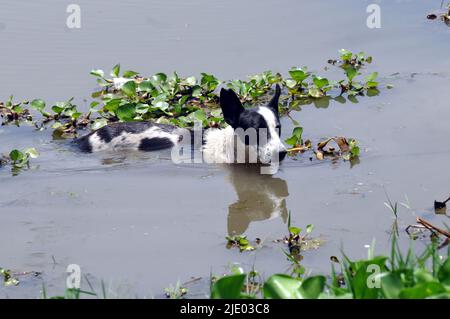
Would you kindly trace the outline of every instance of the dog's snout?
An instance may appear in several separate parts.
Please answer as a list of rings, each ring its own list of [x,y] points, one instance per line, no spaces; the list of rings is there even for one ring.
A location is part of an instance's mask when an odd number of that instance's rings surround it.
[[[281,151],[279,153],[279,160],[280,162],[283,161],[287,154],[287,151],[285,150]]]

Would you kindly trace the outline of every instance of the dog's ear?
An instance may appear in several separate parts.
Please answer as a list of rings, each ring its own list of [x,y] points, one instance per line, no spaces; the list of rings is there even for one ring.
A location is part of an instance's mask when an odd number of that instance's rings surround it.
[[[271,100],[268,104],[267,106],[274,111],[276,115],[278,115],[279,109],[279,99],[281,92],[280,86],[277,84],[276,83],[275,92],[275,93]]]
[[[227,123],[234,128],[237,127],[240,114],[244,111],[244,109],[239,99],[233,90],[227,89],[222,88],[220,92],[220,104],[225,121]]]

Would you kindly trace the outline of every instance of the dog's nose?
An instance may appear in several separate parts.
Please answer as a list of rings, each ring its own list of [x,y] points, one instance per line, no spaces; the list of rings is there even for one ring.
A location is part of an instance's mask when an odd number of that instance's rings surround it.
[[[287,154],[287,151],[283,150],[284,151],[280,151],[279,154],[279,160],[280,162],[283,161]]]

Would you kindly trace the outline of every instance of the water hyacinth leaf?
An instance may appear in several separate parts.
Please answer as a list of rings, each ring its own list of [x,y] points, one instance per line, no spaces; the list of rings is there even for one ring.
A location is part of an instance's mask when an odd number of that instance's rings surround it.
[[[339,52],[341,56],[341,59],[344,61],[348,61],[350,60],[352,56],[352,52],[348,50],[344,49],[340,49]]]
[[[291,277],[287,275],[281,274],[273,275],[264,283],[263,293],[264,291],[264,298],[271,299],[303,299],[299,289],[301,285],[300,281]]]
[[[107,125],[108,123],[107,119],[103,118],[98,118],[100,119],[97,119],[92,123],[91,128],[92,130],[96,130],[101,128],[102,127]]]
[[[155,107],[163,111],[165,111],[169,108],[169,104],[167,102],[163,101],[159,101],[152,105]]]
[[[122,92],[126,94],[127,96],[132,97],[136,95],[136,83],[132,80],[131,80],[127,82],[122,86]]]
[[[302,82],[310,75],[302,69],[296,69],[294,68],[290,70],[289,73],[293,80],[294,80],[298,82]]]
[[[148,112],[149,112],[149,108],[150,108],[148,104],[140,103],[139,102],[136,106],[136,113],[139,114],[144,114]]]
[[[198,85],[196,85],[192,87],[192,91],[191,95],[194,97],[200,97],[202,94],[202,90],[200,86]]]
[[[205,112],[201,109],[198,110],[193,113],[196,120],[202,122],[207,120],[207,117]]]
[[[227,276],[220,279],[216,282],[213,285],[211,293],[211,299],[239,299],[242,295],[242,290],[245,282],[246,276],[245,274],[237,274],[235,275]]]
[[[154,88],[154,87],[151,81],[147,80],[143,81],[138,85],[140,91],[149,92],[151,92]]]
[[[153,83],[160,84],[167,81],[167,75],[163,73],[157,73],[151,77],[151,80]]]
[[[325,78],[315,76],[313,79],[313,83],[317,86],[317,88],[321,89],[327,85],[329,84],[329,80]]]
[[[323,292],[325,287],[326,279],[324,276],[315,276],[307,278],[303,281],[299,289],[300,294],[301,294],[303,299],[317,299],[322,292]]]
[[[83,113],[79,112],[72,112],[70,116],[72,120],[75,120],[79,118]]]
[[[100,78],[104,79],[104,71],[99,69],[95,70],[92,70],[90,73],[90,74]]]
[[[53,107],[52,105],[52,111],[56,113],[57,114],[61,114],[63,111],[64,109],[65,108],[58,105],[54,105]]]
[[[16,149],[13,149],[9,154],[10,159],[14,162],[19,162],[24,159],[25,155],[20,151]]]
[[[136,115],[136,109],[134,104],[130,103],[126,104],[124,104],[119,106],[117,109],[116,114],[120,121],[132,121]]]
[[[244,237],[240,237],[238,241],[239,241],[239,245],[244,246],[248,245],[249,243],[248,239]]]
[[[34,99],[30,104],[31,107],[36,110],[42,113],[44,110],[46,105],[44,101],[41,99]]]
[[[128,70],[127,70],[123,72],[123,77],[126,78],[131,78],[139,74],[139,73],[134,71]]]
[[[302,139],[303,129],[302,127],[296,127],[293,129],[292,136],[285,140],[285,142],[289,145],[294,146],[298,145],[302,145],[303,143]]]
[[[358,73],[356,69],[352,67],[347,67],[346,69],[345,67],[345,71],[347,78],[350,80],[348,81],[352,81],[355,77],[357,74]]]
[[[120,99],[112,99],[105,103],[104,109],[111,112],[115,112],[119,106],[122,102],[122,100]]]
[[[378,76],[378,72],[374,72],[372,73],[366,77],[366,81],[368,82],[375,81]]]
[[[320,89],[313,87],[314,88],[310,88],[308,92],[309,96],[316,98],[319,98],[323,96],[324,95],[322,91]]]
[[[376,88],[379,84],[378,82],[374,81],[370,81],[366,82],[366,87],[369,88]]]
[[[312,233],[313,229],[314,229],[314,225],[312,224],[308,224],[306,227],[306,232],[309,233],[307,234]]]
[[[195,77],[193,76],[186,78],[185,81],[188,85],[192,86],[196,85],[197,82]]]
[[[201,73],[202,77],[201,80],[201,84],[206,90],[211,91],[215,90],[216,88],[220,83],[217,78],[213,75],[205,73]]]
[[[111,76],[116,78],[119,77],[120,71],[120,64],[116,64],[112,69],[110,73]]]
[[[295,80],[287,79],[286,81],[285,79],[285,84],[287,87],[292,89],[293,88],[297,85],[297,82]]]
[[[297,227],[292,226],[288,228],[290,229],[289,230],[290,234],[295,235],[293,236],[300,234],[301,230],[301,229]]]

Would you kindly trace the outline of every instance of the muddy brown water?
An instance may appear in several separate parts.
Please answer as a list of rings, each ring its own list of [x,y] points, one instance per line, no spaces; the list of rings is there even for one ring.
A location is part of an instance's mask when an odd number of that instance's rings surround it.
[[[19,271],[37,271],[42,273],[39,277],[25,276],[18,287],[0,287],[1,297],[38,297],[44,281],[49,295],[62,294],[65,285],[67,264],[79,264],[84,275],[82,285],[88,290],[86,277],[99,289],[99,280],[104,280],[110,297],[162,296],[163,288],[198,277],[203,278],[188,286],[193,297],[208,294],[208,274],[223,274],[235,261],[248,270],[253,265],[265,275],[286,271],[289,265],[281,250],[284,246],[271,242],[286,235],[286,216],[291,210],[294,225],[315,224],[314,234],[325,241],[320,249],[305,252],[303,264],[314,273],[329,272],[331,255],[340,255],[341,246],[350,257],[363,258],[367,253],[365,246],[376,239],[376,252],[387,252],[392,215],[384,205],[387,193],[393,201],[409,202],[410,210],[401,206],[399,217],[400,232],[418,216],[438,225],[448,221],[448,216],[434,215],[432,201],[446,198],[450,189],[450,145],[449,141],[450,99],[450,28],[439,21],[427,21],[425,16],[439,8],[441,1],[380,1],[382,29],[366,28],[368,1],[173,1],[78,1],[82,11],[82,28],[70,31],[65,25],[67,3],[63,1],[3,1],[0,5],[0,101],[13,94],[19,99],[41,98],[52,102],[73,97],[81,108],[88,106],[95,82],[88,72],[94,68],[108,69],[119,61],[124,68],[147,73],[176,71],[184,76],[210,72],[222,79],[241,78],[268,69],[285,73],[292,66],[308,65],[311,70],[321,70],[341,47],[374,55],[374,62],[367,71],[378,71],[383,84],[394,84],[393,90],[382,89],[378,97],[358,97],[358,103],[330,101],[328,107],[304,106],[292,115],[304,128],[305,138],[316,140],[326,136],[343,135],[359,139],[362,149],[360,163],[352,167],[344,161],[310,161],[308,155],[286,160],[275,176],[255,174],[252,169],[195,164],[174,165],[167,153],[82,155],[65,142],[52,141],[50,130],[36,132],[30,127],[0,126],[0,152],[35,146],[42,156],[32,161],[32,169],[13,177],[8,167],[0,169],[0,266]],[[249,239],[261,238],[264,246],[251,254],[225,249],[225,236],[230,232],[245,233]],[[284,118],[283,137],[289,136],[293,122]]]

